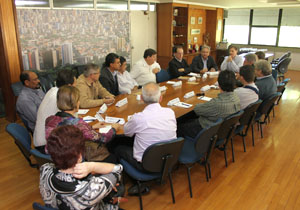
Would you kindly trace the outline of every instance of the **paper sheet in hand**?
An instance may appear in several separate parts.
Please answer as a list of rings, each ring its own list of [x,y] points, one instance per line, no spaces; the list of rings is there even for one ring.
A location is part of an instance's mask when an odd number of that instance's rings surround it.
[[[108,125],[104,127],[99,129],[99,133],[108,133],[109,131],[112,127],[113,126]]]
[[[89,110],[90,109],[79,109],[78,112],[78,114],[82,115],[86,114]]]
[[[206,101],[210,101],[212,98],[204,96],[200,96],[199,98],[198,96],[198,99]]]
[[[123,118],[111,117],[106,116],[105,121],[107,123],[118,123],[122,125],[125,124],[125,120]]]

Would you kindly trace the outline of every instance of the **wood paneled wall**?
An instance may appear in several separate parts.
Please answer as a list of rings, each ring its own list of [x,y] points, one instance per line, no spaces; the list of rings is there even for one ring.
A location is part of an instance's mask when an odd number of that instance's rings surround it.
[[[206,32],[206,10],[203,9],[189,8],[188,21],[189,21],[188,28],[188,39],[190,44],[198,44],[199,46],[200,47],[203,43],[203,36]],[[192,29],[200,29],[200,34],[198,34],[192,35],[191,32]],[[192,17],[195,18],[195,24],[191,24],[191,19]],[[200,24],[198,24],[198,18],[201,17],[202,17],[202,23]],[[194,38],[196,37],[197,38],[197,42],[194,42]]]
[[[16,99],[13,94],[11,87],[11,84],[19,81],[19,76],[22,70],[22,65],[20,47],[18,37],[16,10],[14,0],[8,0],[4,1],[0,1],[0,62],[0,69],[1,67],[0,76],[0,80],[4,98],[5,104],[6,116],[7,120],[11,121],[15,121],[16,117],[15,110],[15,105]]]

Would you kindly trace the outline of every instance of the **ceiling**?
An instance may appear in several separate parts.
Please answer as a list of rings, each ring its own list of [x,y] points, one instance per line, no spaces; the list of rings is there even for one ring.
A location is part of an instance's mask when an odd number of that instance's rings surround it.
[[[266,8],[271,7],[300,7],[300,0],[173,0],[173,2],[180,3],[190,3],[202,5],[207,6],[211,6],[225,8],[253,8],[262,7]],[[163,2],[163,1],[164,0],[160,1]]]

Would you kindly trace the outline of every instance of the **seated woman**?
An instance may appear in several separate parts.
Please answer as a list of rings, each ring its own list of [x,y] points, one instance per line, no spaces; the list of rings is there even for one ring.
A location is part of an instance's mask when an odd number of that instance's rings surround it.
[[[40,191],[42,198],[47,206],[58,209],[118,209],[118,193],[112,191],[120,180],[121,179],[122,165],[116,165],[108,163],[82,162],[84,153],[85,141],[84,135],[79,129],[72,125],[66,125],[54,129],[48,137],[47,146],[48,151],[54,163],[55,164],[50,163],[44,164],[40,169]]]
[[[76,87],[70,86],[63,86],[59,88],[57,95],[57,108],[62,111],[56,113],[56,115],[49,116],[46,120],[45,127],[46,125],[46,139],[48,138],[52,130],[59,126],[64,125],[74,125],[82,131],[84,136],[87,140],[85,144],[86,154],[85,156],[86,160],[101,161],[107,162],[116,163],[116,157],[108,152],[108,151],[104,144],[112,140],[115,135],[116,131],[120,128],[119,124],[112,124],[112,128],[105,134],[100,134],[93,129],[98,129],[105,124],[99,122],[91,126],[82,119],[75,116],[79,108],[79,91]]]
[[[121,65],[119,70],[117,73],[118,82],[119,88],[119,92],[122,94],[131,94],[132,89],[133,90],[136,90],[138,86],[137,82],[132,78],[128,71],[126,71],[126,67],[127,63],[125,58],[121,56],[120,59],[120,61]]]
[[[228,49],[229,49],[229,56],[226,56],[224,59],[224,60],[221,65],[221,71],[228,70],[233,71],[235,73],[239,73],[239,69],[242,65],[243,67],[243,58],[237,55],[237,53],[238,51],[236,46],[232,45],[230,45]]]

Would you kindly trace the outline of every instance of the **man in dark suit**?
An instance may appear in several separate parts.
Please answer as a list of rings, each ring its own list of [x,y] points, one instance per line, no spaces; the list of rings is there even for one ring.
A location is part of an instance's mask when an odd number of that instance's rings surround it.
[[[106,56],[105,61],[105,62],[102,67],[100,76],[99,80],[102,86],[108,91],[112,94],[116,96],[119,95],[119,90],[117,76],[117,71],[119,70],[120,66],[120,59],[118,55],[114,53],[110,53]]]
[[[201,53],[200,55],[195,57],[192,62],[191,67],[192,72],[199,73],[203,74],[208,71],[218,71],[218,69],[217,65],[214,60],[211,56],[209,56],[210,51],[210,47],[205,45],[201,47]]]
[[[182,46],[174,46],[173,49],[173,58],[169,63],[169,73],[172,79],[177,77],[186,75],[190,72],[190,68],[185,59],[183,59],[184,52]]]

